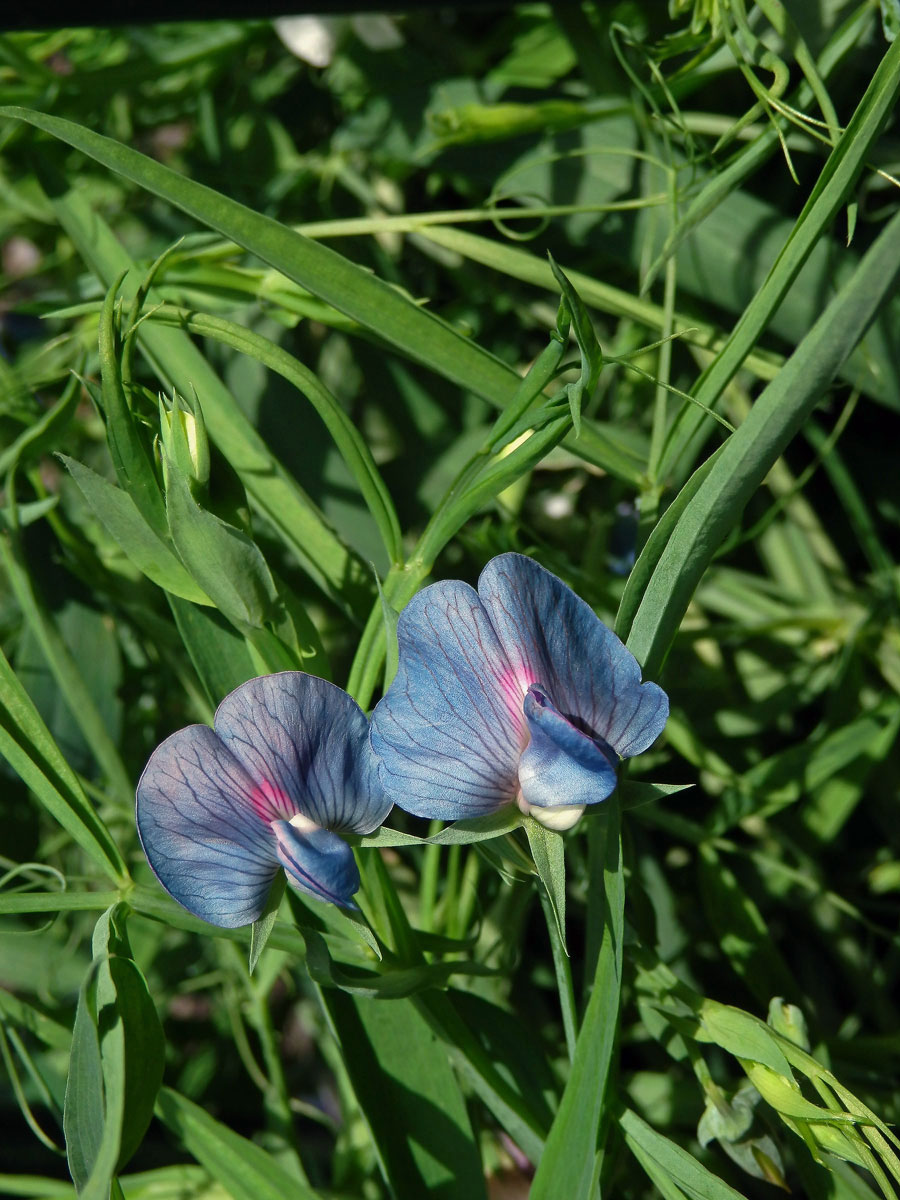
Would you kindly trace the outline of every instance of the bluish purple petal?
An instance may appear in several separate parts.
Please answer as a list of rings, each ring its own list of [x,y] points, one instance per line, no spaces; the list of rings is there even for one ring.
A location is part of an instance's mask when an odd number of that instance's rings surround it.
[[[285,870],[289,884],[302,893],[345,907],[356,907],[351,899],[360,886],[360,878],[352,850],[338,835],[323,829],[300,830],[286,821],[280,820],[273,823],[272,828],[277,840],[277,856]]]
[[[575,724],[604,739],[620,757],[631,757],[648,748],[663,730],[668,714],[668,697],[655,683],[641,683],[640,666],[618,637],[599,620],[588,605],[555,576],[527,557],[507,553],[492,560],[480,575],[478,592],[509,662],[524,688],[539,681],[552,697],[560,712]]]
[[[151,868],[170,895],[197,917],[221,927],[234,928],[253,922],[264,909],[269,888],[278,868],[274,834],[254,807],[254,781],[209,727],[200,725],[182,729],[168,738],[153,753],[138,783],[136,816],[140,838]]]
[[[395,680],[372,714],[371,743],[381,762],[383,784],[396,805],[416,815],[449,821],[488,813],[513,800],[518,792],[517,769],[519,755],[528,737],[521,708],[524,695],[474,589],[458,581],[442,581],[419,592],[401,614],[398,622],[399,666]]]
[[[253,679],[240,686],[221,702],[215,716],[215,732],[255,783],[254,802],[266,820],[289,819],[298,812],[327,829],[369,833],[382,823],[392,805],[380,785],[377,767],[368,740],[368,723],[364,714],[348,694],[331,683],[305,673],[289,671]]]
[[[556,708],[544,690],[537,685],[531,685],[525,699],[524,712],[532,737],[520,760],[519,777],[523,798],[527,804],[545,808],[594,804],[605,799],[613,792],[617,782],[615,766],[593,739],[573,726]]]

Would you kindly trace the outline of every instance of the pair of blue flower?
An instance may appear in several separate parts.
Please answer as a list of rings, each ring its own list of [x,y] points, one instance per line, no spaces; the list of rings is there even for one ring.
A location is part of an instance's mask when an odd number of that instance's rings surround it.
[[[663,729],[669,711],[666,695],[655,683],[642,683],[638,663],[621,642],[566,585],[531,559],[508,553],[492,560],[481,574],[477,590],[452,579],[427,586],[405,609],[398,622],[399,673],[369,720],[348,694],[332,684],[297,671],[256,678],[233,691],[217,709],[214,729],[196,724],[171,735],[151,756],[137,788],[137,825],[148,861],[164,888],[190,912],[216,925],[236,928],[260,917],[279,865],[299,892],[348,906],[361,883],[352,851],[340,833],[370,833],[382,823],[394,803],[414,815],[448,821],[487,814],[512,803],[555,830],[572,826],[588,804],[604,800],[615,788],[617,762],[646,750]]]

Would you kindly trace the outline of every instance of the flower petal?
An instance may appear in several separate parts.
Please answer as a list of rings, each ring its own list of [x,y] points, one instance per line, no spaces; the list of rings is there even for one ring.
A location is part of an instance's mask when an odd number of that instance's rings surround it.
[[[615,766],[593,739],[573,726],[556,708],[549,697],[539,685],[531,685],[524,701],[524,711],[532,738],[522,755],[519,766],[519,780],[524,801],[540,808],[583,806],[605,800],[613,791],[617,782]]]
[[[521,709],[523,695],[475,590],[460,581],[444,581],[429,586],[412,599],[398,621],[399,663],[397,676],[373,713],[370,734],[374,752],[380,757],[383,784],[398,806],[419,816],[449,820],[486,814],[513,800],[518,792],[517,762],[528,736]]]
[[[590,607],[555,576],[529,558],[516,554],[504,554],[490,561],[479,578],[478,592],[512,667],[525,686],[540,680],[564,716],[604,739],[622,757],[631,757],[647,749],[663,730],[668,714],[668,698],[655,683],[641,683],[640,666],[618,637],[597,618]]]
[[[262,913],[273,877],[278,869],[274,836],[254,808],[252,779],[209,727],[197,724],[174,733],[154,751],[138,783],[136,808],[137,824],[144,851],[158,880],[174,899],[199,918],[227,929],[251,923]]]
[[[287,821],[277,820],[271,825],[277,840],[277,855],[286,872],[288,882],[299,892],[345,907],[356,907],[350,899],[360,886],[360,878],[352,850],[338,835],[324,829],[300,830]]]
[[[368,833],[380,826],[392,805],[381,787],[376,763],[368,742],[368,721],[359,707],[346,692],[329,682],[301,672],[289,671],[250,680],[228,695],[219,706],[215,718],[215,732],[256,783],[255,802],[260,813],[268,822],[301,813],[323,828]]]

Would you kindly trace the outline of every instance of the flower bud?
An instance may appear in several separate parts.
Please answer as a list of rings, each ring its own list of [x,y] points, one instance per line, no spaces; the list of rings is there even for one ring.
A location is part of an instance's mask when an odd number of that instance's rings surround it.
[[[192,494],[206,490],[210,473],[210,455],[208,439],[199,405],[196,401],[193,410],[174,392],[171,407],[160,397],[160,429],[163,452],[164,470],[166,461],[172,464],[187,478]]]

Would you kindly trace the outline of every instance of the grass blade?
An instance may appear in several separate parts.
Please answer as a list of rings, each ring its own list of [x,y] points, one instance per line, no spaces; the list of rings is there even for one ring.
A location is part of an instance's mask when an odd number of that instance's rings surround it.
[[[618,1024],[622,971],[624,916],[624,883],[618,798],[614,795],[606,804],[606,840],[603,877],[606,896],[606,909],[603,934],[590,998],[578,1037],[570,1076],[548,1137],[531,1192],[532,1200],[554,1200],[561,1196],[577,1200],[590,1200],[595,1191],[595,1176],[600,1130],[604,1115]]]

